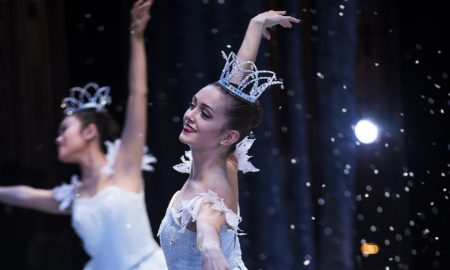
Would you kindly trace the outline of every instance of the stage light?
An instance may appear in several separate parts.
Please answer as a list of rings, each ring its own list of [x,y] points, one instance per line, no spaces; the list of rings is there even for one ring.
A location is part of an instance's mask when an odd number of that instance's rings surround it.
[[[378,253],[379,251],[379,246],[375,243],[363,243],[361,246],[361,252],[365,255],[373,255]]]
[[[368,144],[373,143],[378,137],[378,129],[376,125],[370,121],[368,120],[359,120],[355,127],[355,134],[357,138],[361,143]]]

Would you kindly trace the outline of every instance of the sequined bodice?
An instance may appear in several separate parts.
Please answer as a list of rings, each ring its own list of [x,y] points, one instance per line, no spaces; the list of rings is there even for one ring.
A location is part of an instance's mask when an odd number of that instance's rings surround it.
[[[242,260],[240,245],[238,237],[238,224],[241,218],[226,207],[216,193],[209,191],[198,195],[189,201],[183,201],[182,205],[176,210],[169,205],[164,218],[162,222],[158,233],[160,241],[168,266],[169,270],[186,270],[201,269],[201,254],[197,247],[197,234],[186,227],[191,221],[196,219],[200,205],[205,202],[212,203],[214,208],[225,213],[227,224],[223,226],[220,234],[221,240],[221,249],[227,260],[233,270],[242,269],[247,269]]]

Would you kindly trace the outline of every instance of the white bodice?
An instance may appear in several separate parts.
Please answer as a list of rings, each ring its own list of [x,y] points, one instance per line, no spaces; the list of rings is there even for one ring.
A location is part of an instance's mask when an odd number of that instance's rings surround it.
[[[91,198],[76,198],[73,203],[72,208],[72,225],[77,233],[83,241],[85,249],[91,258],[85,269],[115,269],[119,270],[130,269],[164,269],[163,264],[161,267],[161,259],[152,261],[151,258],[159,253],[160,248],[153,237],[147,214],[143,192],[137,193],[130,192],[115,186],[108,186],[93,197]]]
[[[217,194],[211,191],[199,194],[190,200],[183,201],[177,209],[173,208],[170,203],[160,227],[158,234],[160,238],[160,243],[165,255],[169,270],[188,270],[201,269],[201,253],[197,246],[197,234],[187,228],[188,223],[195,222],[201,205],[204,203],[210,203],[213,209],[223,212],[226,218],[226,224],[222,227],[220,235],[222,252],[233,270],[242,269],[247,269],[243,263],[238,235],[238,225],[241,220],[240,216],[233,212],[224,204],[223,199],[219,198]]]
[[[78,197],[78,190],[81,185],[77,175],[73,175],[70,184],[63,184],[53,189],[53,196],[59,203],[59,211],[65,211],[71,208],[72,218],[72,225],[83,242],[86,251],[92,259],[85,265],[84,270],[162,270],[167,269],[163,253],[153,236],[147,213],[143,188],[138,194],[113,185],[105,187],[94,196],[89,198]],[[108,150],[106,155],[107,165],[101,169],[101,173],[112,175],[115,161],[122,141],[117,140],[113,142],[106,142]],[[153,167],[149,165],[157,160],[144,150],[141,166],[143,170],[151,171]]]
[[[167,268],[162,250],[153,237],[151,227],[148,219],[143,191],[136,193],[128,191],[116,186],[108,186],[90,198],[77,197],[77,188],[80,183],[74,177],[71,184],[65,184],[54,189],[54,196],[60,203],[60,211],[71,206],[72,218],[72,225],[83,242],[85,250],[91,258],[83,270],[129,270],[133,269],[152,270],[163,270]]]

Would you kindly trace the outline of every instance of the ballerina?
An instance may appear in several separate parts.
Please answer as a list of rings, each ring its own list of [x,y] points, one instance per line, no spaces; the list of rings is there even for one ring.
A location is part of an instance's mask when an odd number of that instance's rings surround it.
[[[220,78],[216,83],[209,84],[195,94],[188,109],[185,113],[183,129],[179,137],[180,141],[188,145],[191,150],[182,158],[183,163],[175,167],[178,171],[190,173],[188,179],[179,191],[174,194],[161,224],[158,234],[170,270],[211,269],[247,269],[243,263],[238,236],[240,234],[238,226],[241,220],[238,204],[238,179],[237,174],[239,167],[244,171],[257,171],[248,161],[246,151],[253,141],[243,140],[245,145],[236,149],[236,145],[241,142],[261,121],[262,107],[257,98],[271,85],[282,83],[276,79],[275,73],[268,71],[258,71],[253,63],[256,58],[262,36],[271,39],[267,28],[277,25],[287,28],[292,27],[292,23],[299,23],[298,19],[285,15],[285,11],[268,11],[258,15],[250,21],[245,37],[237,55],[233,53],[224,56],[226,63]],[[244,153],[234,155],[235,150]]]
[[[131,18],[129,80],[129,93],[124,127],[120,140],[106,143],[108,150],[106,155],[103,142],[114,137],[118,130],[118,126],[104,107],[112,101],[109,95],[109,87],[100,87],[94,83],[90,83],[83,87],[75,87],[71,89],[71,96],[63,100],[62,106],[65,110],[66,116],[61,123],[58,137],[56,139],[59,160],[65,163],[74,163],[80,167],[81,181],[74,175],[70,184],[64,184],[51,190],[37,189],[25,186],[0,187],[0,202],[55,214],[71,214],[73,227],[82,240],[86,251],[92,257],[83,269],[88,270],[122,270],[131,269],[162,270],[167,269],[162,251],[153,237],[147,213],[144,196],[142,169],[150,170],[155,159],[144,151],[147,127],[147,72],[144,39],[144,31],[149,20],[149,11],[152,5],[153,0],[137,0],[131,9]]]

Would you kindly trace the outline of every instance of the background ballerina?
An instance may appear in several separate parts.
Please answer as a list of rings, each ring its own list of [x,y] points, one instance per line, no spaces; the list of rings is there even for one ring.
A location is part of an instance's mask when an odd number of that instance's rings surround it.
[[[164,258],[161,250],[153,237],[145,204],[141,169],[151,170],[150,163],[155,161],[153,157],[144,154],[147,126],[147,68],[144,41],[144,32],[150,17],[148,13],[154,1],[148,0],[139,0],[134,3],[131,12],[130,56],[129,69],[129,93],[124,128],[121,135],[121,140],[107,143],[108,153],[105,153],[104,141],[114,139],[118,132],[118,126],[106,110],[104,106],[110,103],[109,88],[90,83],[83,87],[72,88],[70,97],[63,100],[63,107],[67,116],[62,120],[56,142],[58,146],[58,157],[61,162],[77,164],[81,172],[81,182],[75,175],[70,184],[64,184],[52,190],[37,189],[26,186],[0,187],[0,202],[55,214],[71,214],[73,227],[83,241],[85,248],[91,259],[83,269],[166,269]]]

